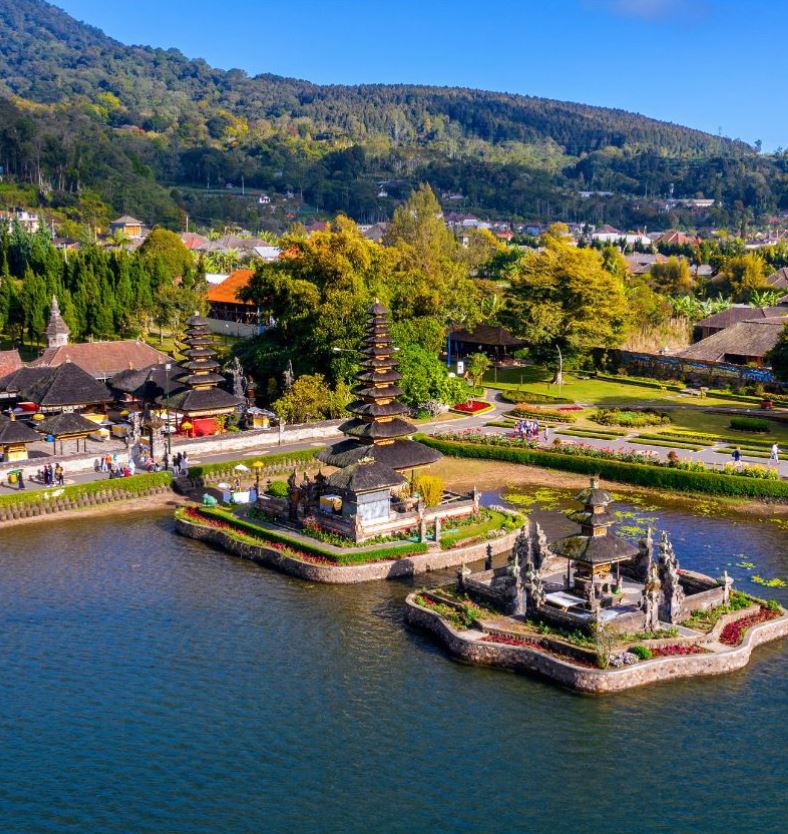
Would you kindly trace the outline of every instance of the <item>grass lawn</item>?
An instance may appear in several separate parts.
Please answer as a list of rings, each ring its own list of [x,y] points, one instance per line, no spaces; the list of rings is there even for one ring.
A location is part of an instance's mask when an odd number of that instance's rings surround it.
[[[541,394],[564,397],[576,402],[587,403],[601,407],[610,407],[620,405],[658,405],[666,403],[687,404],[698,404],[698,399],[675,392],[628,383],[591,379],[581,379],[574,375],[565,373],[565,385],[559,386],[550,384],[554,372],[541,366],[530,366],[522,368],[492,369],[485,374],[484,381],[488,387],[503,390],[521,390]],[[709,396],[701,400],[704,406],[735,406],[732,401]]]
[[[671,412],[672,422],[671,427],[675,429],[717,434],[729,439],[733,437],[740,438],[742,444],[746,444],[749,439],[777,441],[781,445],[788,445],[788,424],[772,421],[768,421],[772,430],[766,435],[735,431],[729,428],[730,417],[723,414],[712,414],[692,409],[682,409]]]
[[[491,532],[502,529],[514,529],[516,525],[513,516],[494,510],[485,510],[482,517],[479,521],[459,527],[456,532],[449,532],[452,528],[451,519],[444,522],[447,531],[441,537],[440,545],[442,549],[448,549],[476,538],[485,537]]]

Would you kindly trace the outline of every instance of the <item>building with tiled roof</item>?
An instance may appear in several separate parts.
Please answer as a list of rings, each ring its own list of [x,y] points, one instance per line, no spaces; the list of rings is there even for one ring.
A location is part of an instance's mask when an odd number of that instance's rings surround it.
[[[741,304],[732,306],[725,310],[706,317],[695,324],[693,331],[693,341],[697,342],[735,325],[741,322],[768,319],[784,316],[788,313],[788,307],[779,305],[774,307],[759,308]]]
[[[771,289],[782,290],[788,289],[788,267],[784,267],[771,274],[766,278],[767,283],[769,284]]]
[[[95,378],[101,380],[106,380],[127,369],[143,369],[155,365],[170,361],[170,357],[140,340],[117,340],[63,345],[59,347],[47,348],[40,357],[30,363],[30,367],[57,367],[66,363],[73,363]]]
[[[252,323],[257,320],[257,309],[253,302],[238,299],[238,292],[247,287],[254,272],[252,269],[237,269],[222,282],[209,288],[206,297],[210,307],[210,317],[224,321],[245,322]]]
[[[788,315],[783,316],[743,321],[716,333],[692,345],[678,354],[680,358],[710,362],[723,362],[741,365],[756,365],[760,367],[764,364],[764,357],[775,347],[788,321]]]
[[[1,379],[18,370],[22,367],[21,357],[17,349],[0,351],[0,379]]]

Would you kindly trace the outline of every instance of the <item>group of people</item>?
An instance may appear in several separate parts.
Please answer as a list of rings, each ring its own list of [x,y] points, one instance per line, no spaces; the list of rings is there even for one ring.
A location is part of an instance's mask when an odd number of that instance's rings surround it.
[[[124,477],[129,477],[135,474],[136,470],[136,465],[131,454],[127,463],[121,463],[117,452],[106,454],[94,461],[94,470],[98,472],[104,472],[108,473],[110,479]]]
[[[780,456],[781,451],[776,441],[771,447],[769,458],[769,465],[779,466]],[[743,466],[741,449],[737,446],[733,450],[731,455],[733,460],[734,465],[738,470]]]
[[[521,440],[534,441],[539,441],[540,425],[539,420],[535,418],[533,419],[521,419],[518,423],[517,428],[517,432]],[[549,426],[544,426],[544,440],[546,443],[549,439]]]
[[[61,464],[57,463],[54,467],[52,464],[46,464],[43,468],[38,470],[37,477],[39,482],[47,486],[65,486],[64,470]],[[23,489],[25,487],[19,487]]]
[[[175,476],[188,475],[189,462],[187,453],[185,452],[178,452],[173,459],[173,472]]]

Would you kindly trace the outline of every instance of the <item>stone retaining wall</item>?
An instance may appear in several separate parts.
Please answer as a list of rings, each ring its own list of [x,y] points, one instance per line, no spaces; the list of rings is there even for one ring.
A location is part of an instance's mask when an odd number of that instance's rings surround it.
[[[4,506],[0,505],[0,524],[22,519],[39,517],[72,510],[86,509],[100,505],[137,499],[164,493],[172,493],[168,485],[153,486],[148,490],[128,491],[108,483],[106,490],[77,495],[72,497],[67,495],[48,499],[44,496],[59,491],[56,489],[42,490],[38,493],[40,500]]]
[[[763,643],[788,636],[788,614],[752,627],[746,632],[741,646],[719,652],[697,655],[653,659],[618,669],[594,669],[577,666],[537,650],[480,641],[475,631],[471,640],[457,631],[437,614],[420,607],[414,601],[415,593],[407,598],[406,620],[411,624],[426,629],[435,635],[452,654],[468,662],[500,667],[539,675],[576,690],[589,693],[610,693],[661,681],[694,676],[723,674],[742,668],[749,662],[752,650]],[[736,612],[734,619],[740,618],[745,612]]]
[[[178,533],[215,546],[235,555],[309,581],[331,584],[356,584],[364,582],[407,577],[422,573],[455,567],[461,564],[485,558],[487,545],[492,543],[494,555],[510,551],[519,532],[515,531],[506,535],[473,545],[442,551],[437,548],[426,553],[403,558],[357,565],[334,565],[308,562],[288,557],[277,550],[264,544],[256,545],[240,542],[220,529],[199,525],[184,519],[176,518],[176,529]]]

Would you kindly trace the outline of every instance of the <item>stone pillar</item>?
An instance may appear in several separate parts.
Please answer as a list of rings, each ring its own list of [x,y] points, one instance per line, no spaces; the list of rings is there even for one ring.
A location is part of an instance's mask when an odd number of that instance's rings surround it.
[[[470,576],[471,572],[464,562],[460,566],[457,571],[457,584],[458,588],[461,592],[465,592],[465,581],[466,577]]]
[[[437,545],[440,541],[441,533],[441,519],[439,516],[435,516],[435,541]]]
[[[420,542],[427,542],[427,526],[426,519],[423,513],[419,513],[419,538]]]

